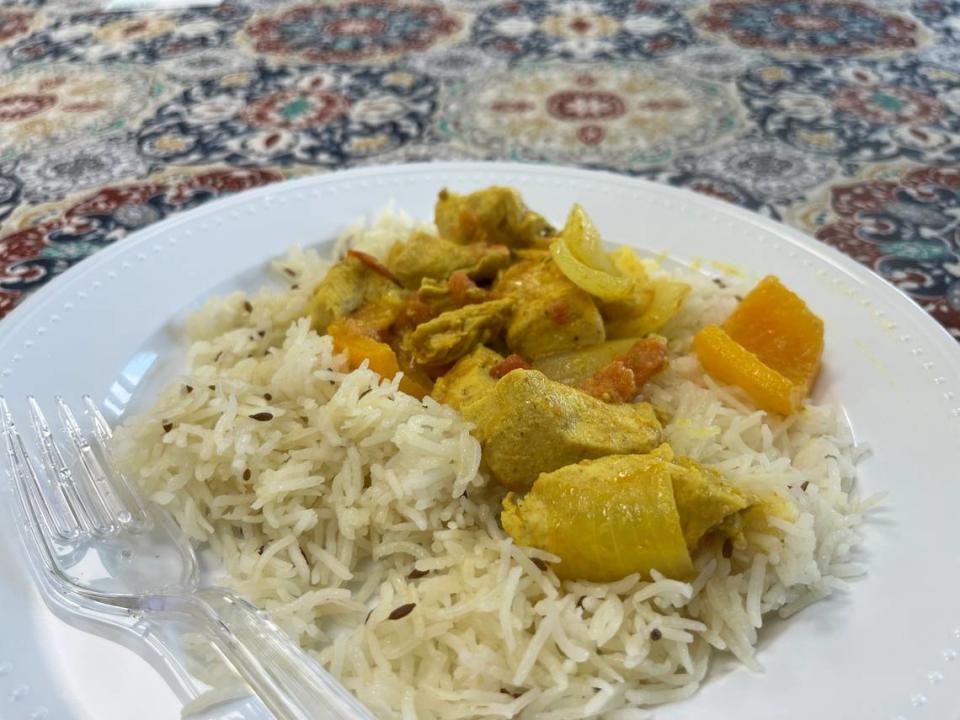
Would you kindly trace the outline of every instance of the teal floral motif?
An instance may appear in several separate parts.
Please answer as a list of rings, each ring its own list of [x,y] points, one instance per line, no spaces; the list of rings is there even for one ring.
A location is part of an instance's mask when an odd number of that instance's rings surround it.
[[[263,163],[332,166],[390,151],[403,144],[420,138],[426,133],[436,104],[437,85],[432,79],[409,70],[364,68],[303,69],[270,66],[262,63],[236,83],[232,78],[204,81],[163,106],[142,125],[137,141],[141,154],[152,161],[186,163],[209,163],[212,159],[237,164]]]

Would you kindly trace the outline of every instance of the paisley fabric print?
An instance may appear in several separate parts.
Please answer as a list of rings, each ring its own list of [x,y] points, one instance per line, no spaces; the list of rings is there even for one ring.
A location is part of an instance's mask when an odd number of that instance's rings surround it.
[[[795,62],[767,63],[748,72],[739,83],[745,103],[764,132],[804,151],[828,155],[850,162],[875,162],[901,157],[920,159],[938,158],[948,162],[960,157],[960,118],[944,101],[958,81],[925,71],[918,59],[906,61],[877,63]]]
[[[112,66],[108,68],[70,64],[25,66],[0,77],[0,160],[12,158],[31,148],[54,146],[74,139],[119,132],[130,125],[141,113],[150,111],[162,98],[166,90],[153,71],[134,66]]]
[[[721,139],[731,136],[740,124],[738,104],[724,86],[688,76],[633,66],[556,65],[520,68],[489,77],[483,82],[461,84],[451,89],[438,124],[441,133],[460,136],[505,158],[580,163],[627,169],[664,164],[680,152],[703,149]]]
[[[161,219],[172,213],[191,208],[211,199],[280,180],[283,176],[276,171],[229,168],[207,168],[191,173],[170,173],[136,183],[107,187],[58,205],[39,208],[19,222],[17,228],[0,236],[0,317],[8,313],[24,293],[34,290],[91,253],[120,239],[133,230]]]
[[[547,0],[510,0],[495,4],[479,13],[473,27],[473,43],[495,56],[512,59],[540,58],[589,59],[618,59],[653,58],[683,49],[693,42],[693,32],[686,18],[668,3],[616,0],[567,0],[563,2],[551,2]]]
[[[721,0],[713,3],[696,18],[699,27],[744,47],[782,53],[835,57],[880,54],[916,49],[928,39],[929,33],[919,22],[899,13],[873,7],[870,3],[840,0]]]
[[[463,16],[452,12],[443,4],[402,0],[327,0],[319,3],[293,5],[268,14],[257,16],[245,29],[244,34],[256,52],[314,63],[380,61],[427,49],[441,42],[456,38],[466,23]]]
[[[832,186],[813,202],[797,209],[792,218],[797,222],[805,224],[816,237],[860,261],[911,296],[960,339],[960,258],[956,242],[960,219],[960,170],[950,167],[914,166],[878,166],[868,170],[855,179]]]
[[[141,153],[152,160],[179,164],[208,162],[212,159],[237,164],[260,163],[334,166],[359,158],[381,154],[424,135],[436,104],[436,84],[424,76],[408,71],[337,67],[336,71],[301,71],[287,67],[273,68],[261,64],[255,71],[202,82],[160,108],[154,117],[144,122],[137,139]]]

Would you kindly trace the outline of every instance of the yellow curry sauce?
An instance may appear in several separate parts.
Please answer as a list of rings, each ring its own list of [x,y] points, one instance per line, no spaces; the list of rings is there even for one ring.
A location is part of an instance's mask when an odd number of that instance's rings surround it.
[[[310,308],[313,329],[330,335],[353,368],[364,362],[387,379],[402,371],[401,390],[421,398],[427,394],[453,407],[474,424],[486,471],[509,491],[503,501],[502,525],[518,544],[542,548],[562,559],[553,568],[561,578],[608,581],[656,569],[668,577],[688,579],[693,571],[692,552],[711,537],[737,537],[778,507],[748,496],[726,483],[720,472],[674,454],[661,438],[662,428],[650,404],[636,401],[643,384],[667,366],[667,343],[655,334],[678,312],[691,288],[671,278],[648,278],[643,264],[629,247],[607,253],[595,226],[580,206],[574,206],[560,231],[527,207],[513,188],[491,187],[465,196],[442,190],[434,211],[438,234],[418,232],[391,247],[383,261],[353,250],[332,268],[314,292]]]

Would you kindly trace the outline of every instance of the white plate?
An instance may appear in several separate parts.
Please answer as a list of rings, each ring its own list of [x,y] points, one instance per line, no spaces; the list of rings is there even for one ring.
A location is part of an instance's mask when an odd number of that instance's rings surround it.
[[[793,718],[957,718],[960,699],[960,555],[953,546],[960,498],[960,348],[920,309],[887,284],[846,257],[786,227],[722,203],[686,192],[610,174],[537,166],[457,163],[363,169],[274,185],[210,204],[150,227],[87,260],[39,292],[0,324],[0,391],[13,400],[29,392],[44,396],[90,392],[122,413],[132,400],[140,402],[180,368],[175,321],[208,295],[235,286],[256,286],[266,261],[295,243],[306,245],[330,240],[348,223],[392,200],[415,216],[429,216],[439,187],[467,190],[495,183],[518,187],[530,205],[560,223],[572,201],[585,205],[607,239],[689,259],[704,257],[734,263],[760,275],[774,272],[802,296],[826,321],[826,361],[817,394],[842,402],[858,439],[871,445],[874,455],[861,466],[861,482],[867,492],[889,491],[884,510],[866,525],[869,576],[852,584],[849,590],[763,632],[760,645],[761,675],[738,669],[716,673],[692,700],[657,711],[658,719]],[[126,649],[69,627],[49,613],[32,591],[18,558],[15,534],[3,523],[0,536],[0,718],[18,720],[43,705],[52,719],[157,720],[176,717],[178,701],[147,663]]]

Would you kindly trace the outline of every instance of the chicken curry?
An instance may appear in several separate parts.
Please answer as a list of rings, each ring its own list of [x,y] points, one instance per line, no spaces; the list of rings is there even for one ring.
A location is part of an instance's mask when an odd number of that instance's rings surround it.
[[[350,250],[315,289],[309,309],[314,330],[330,336],[353,368],[364,363],[387,379],[402,371],[401,390],[418,397],[428,396],[450,405],[473,423],[487,473],[509,491],[502,501],[502,526],[518,544],[541,548],[561,558],[553,568],[560,578],[612,581],[633,573],[688,579],[693,573],[692,553],[702,544],[724,538],[742,541],[744,528],[782,510],[775,501],[754,498],[728,484],[720,472],[674,453],[663,440],[661,423],[651,404],[637,401],[644,384],[668,365],[668,345],[657,332],[679,312],[690,288],[676,279],[648,276],[645,265],[629,247],[607,252],[590,217],[576,204],[559,230],[527,207],[513,188],[493,187],[466,195],[442,190],[435,206],[436,233],[420,231],[395,244],[382,259]],[[710,355],[713,339],[703,335],[697,348],[708,371],[728,382],[738,382],[729,360]],[[793,399],[813,383],[809,375],[789,381]],[[773,410],[796,409],[796,405],[780,403]]]

